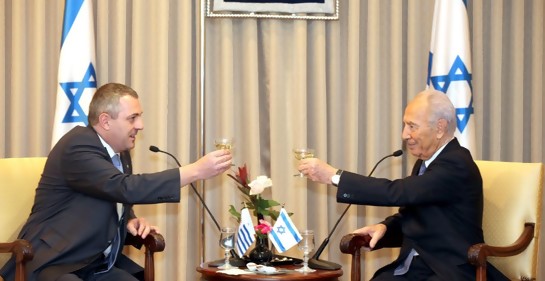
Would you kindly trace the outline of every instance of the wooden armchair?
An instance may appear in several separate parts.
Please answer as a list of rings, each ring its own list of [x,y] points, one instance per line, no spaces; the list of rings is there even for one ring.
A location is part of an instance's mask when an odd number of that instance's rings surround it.
[[[33,205],[35,191],[42,173],[46,161],[46,157],[31,157],[27,158],[12,158],[0,159],[0,268],[13,255],[15,255],[16,265],[16,281],[25,281],[25,262],[32,260],[33,256],[31,245],[27,241],[16,238],[19,233],[22,226],[26,221]],[[154,281],[154,261],[153,257],[154,253],[163,251],[165,247],[165,243],[162,235],[153,233],[143,239],[139,237],[127,237],[125,245],[132,245],[139,249],[144,245],[145,247],[145,256],[144,275],[146,281]]]
[[[537,253],[539,245],[539,234],[541,219],[541,205],[544,169],[542,163],[526,163],[483,161],[476,161],[483,179],[484,202],[483,223],[483,230],[486,243],[471,246],[468,250],[468,261],[477,267],[476,281],[486,281],[486,261],[490,262],[511,280],[537,280]],[[341,252],[352,255],[351,274],[351,281],[359,281],[361,277],[360,251],[362,247],[368,247],[370,239],[368,235],[347,234],[341,239],[340,246]],[[490,246],[492,245],[507,245],[505,246]]]
[[[527,163],[484,161],[476,161],[483,179],[484,199],[483,230],[486,243],[474,245],[469,249],[468,254],[469,261],[477,267],[477,281],[486,280],[486,264],[487,260],[512,280],[535,280],[537,276],[537,259],[539,243],[540,224],[542,219],[541,214],[543,178],[543,163]]]
[[[134,236],[129,233],[125,241],[125,245],[129,245],[139,249],[144,245],[145,247],[145,254],[144,277],[144,281],[154,281],[155,272],[154,271],[154,253],[163,251],[165,247],[165,243],[164,239],[162,235],[157,233],[150,233],[144,240],[139,236]]]

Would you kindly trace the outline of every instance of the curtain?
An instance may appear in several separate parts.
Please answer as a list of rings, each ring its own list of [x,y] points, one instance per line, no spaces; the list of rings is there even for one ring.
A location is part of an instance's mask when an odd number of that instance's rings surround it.
[[[335,201],[336,189],[293,176],[297,171],[292,150],[297,147],[314,147],[317,156],[342,169],[368,174],[379,159],[402,147],[401,134],[403,110],[409,100],[425,87],[434,0],[399,1],[342,0],[339,21],[208,18],[204,15],[205,0],[180,1],[94,0],[98,84],[117,82],[128,84],[139,93],[144,112],[145,128],[138,136],[136,148],[132,151],[135,173],[153,172],[177,166],[175,161],[162,154],[152,154],[147,148],[152,144],[177,156],[183,165],[214,149],[214,139],[225,136],[233,139],[234,168],[227,173],[235,174],[237,166],[247,164],[251,178],[266,174],[274,184],[262,195],[282,203],[299,229],[314,229],[317,248],[347,206]],[[544,3],[537,0],[519,1],[469,0],[468,4],[473,56],[473,88],[477,141],[475,159],[530,162],[544,162],[543,87],[544,73]],[[0,5],[0,107],[1,157],[46,156],[49,152],[55,102],[59,50],[64,0],[1,0]],[[219,232],[190,187],[184,187],[181,203],[136,206],[136,213],[159,226],[167,242],[166,251],[157,255],[156,280],[197,280],[196,267],[203,261],[222,259],[223,252],[218,243]],[[340,280],[349,280],[349,257],[338,252],[340,237],[357,228],[380,221],[397,209],[353,205],[342,220],[320,258],[340,263],[346,273]],[[195,185],[221,226],[237,226],[228,212],[229,205],[241,206],[242,198],[233,181],[224,174]],[[410,155],[386,160],[373,172],[376,177],[399,178],[407,175],[416,159]],[[396,258],[396,249],[365,253],[362,271],[367,281],[378,268]],[[294,246],[286,255],[299,257],[303,254]],[[142,254],[128,252],[141,263]]]

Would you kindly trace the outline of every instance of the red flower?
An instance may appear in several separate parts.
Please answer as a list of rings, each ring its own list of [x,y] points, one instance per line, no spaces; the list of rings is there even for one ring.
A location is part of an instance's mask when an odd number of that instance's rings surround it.
[[[246,164],[245,163],[243,167],[238,167],[238,169],[239,173],[236,175],[238,178],[240,182],[243,186],[247,186],[248,182],[248,173]]]
[[[267,221],[263,219],[259,219],[259,224],[254,227],[257,235],[260,236],[264,236],[268,234],[272,229],[272,225]]]

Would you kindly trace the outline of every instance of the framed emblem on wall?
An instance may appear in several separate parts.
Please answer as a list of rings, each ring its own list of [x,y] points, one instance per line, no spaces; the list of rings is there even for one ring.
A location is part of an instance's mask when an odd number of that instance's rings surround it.
[[[339,0],[206,0],[206,9],[208,17],[227,17],[250,18],[296,19],[321,20],[338,20],[339,12]]]

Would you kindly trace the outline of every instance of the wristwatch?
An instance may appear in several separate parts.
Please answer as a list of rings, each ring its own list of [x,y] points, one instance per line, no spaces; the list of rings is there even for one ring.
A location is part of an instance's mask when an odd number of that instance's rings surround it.
[[[340,177],[343,171],[344,170],[338,169],[340,170],[337,170],[336,174],[331,177],[331,181],[333,185],[337,187],[340,181]]]

